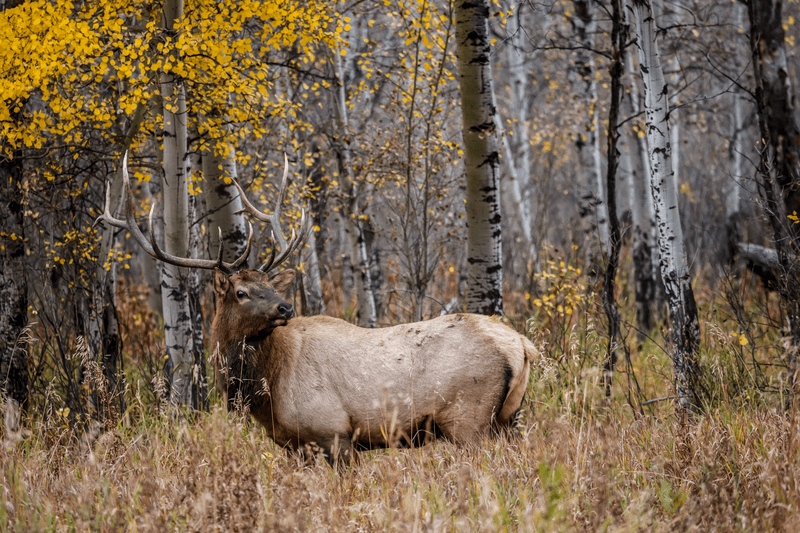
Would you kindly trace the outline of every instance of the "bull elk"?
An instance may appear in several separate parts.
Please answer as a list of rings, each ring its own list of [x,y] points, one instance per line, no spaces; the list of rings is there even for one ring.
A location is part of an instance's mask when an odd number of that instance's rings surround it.
[[[107,192],[105,212],[98,219],[129,231],[140,246],[154,258],[183,267],[213,269],[213,282],[217,303],[211,331],[211,359],[216,369],[217,383],[230,408],[237,399],[249,407],[249,411],[278,445],[294,449],[316,444],[330,460],[352,457],[353,450],[426,442],[439,436],[460,443],[474,442],[492,428],[512,427],[526,390],[531,362],[537,350],[529,340],[493,318],[472,314],[453,314],[421,322],[369,330],[326,316],[295,317],[293,308],[282,296],[296,277],[293,269],[269,276],[301,243],[305,230],[305,213],[301,218],[299,233],[294,231],[288,243],[280,229],[279,214],[288,172],[287,160],[275,211],[270,216],[253,207],[239,184],[234,181],[247,211],[257,219],[270,223],[273,231],[273,250],[268,260],[259,269],[242,269],[250,250],[253,231],[251,224],[245,252],[232,263],[222,262],[222,242],[217,260],[178,258],[160,250],[153,236],[151,207],[149,243],[136,223],[127,169],[123,169],[126,220],[112,217]]]

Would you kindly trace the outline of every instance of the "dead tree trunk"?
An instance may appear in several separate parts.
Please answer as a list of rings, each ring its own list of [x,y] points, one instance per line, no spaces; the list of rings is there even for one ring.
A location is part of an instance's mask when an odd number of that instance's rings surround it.
[[[780,0],[749,0],[750,42],[755,83],[755,95],[760,137],[763,143],[759,148],[759,193],[763,200],[764,212],[769,223],[780,268],[776,273],[778,289],[789,322],[791,344],[787,352],[789,364],[789,379],[793,400],[798,397],[798,365],[797,352],[800,345],[800,282],[796,270],[796,258],[798,254],[798,225],[788,223],[788,216],[800,210],[800,178],[798,170],[800,151],[800,126],[797,121],[793,106],[794,95],[791,86],[785,51]]]
[[[616,308],[614,291],[621,246],[621,234],[617,213],[616,190],[616,176],[619,158],[618,144],[619,134],[618,128],[622,89],[622,79],[626,39],[623,24],[622,0],[612,0],[612,27],[611,38],[613,59],[609,70],[611,78],[611,100],[609,112],[608,142],[606,186],[607,195],[609,240],[608,259],[604,276],[603,293],[603,304],[608,322],[608,343],[606,360],[604,368],[605,395],[610,398],[615,365],[617,359],[616,344],[619,333],[619,316]]]

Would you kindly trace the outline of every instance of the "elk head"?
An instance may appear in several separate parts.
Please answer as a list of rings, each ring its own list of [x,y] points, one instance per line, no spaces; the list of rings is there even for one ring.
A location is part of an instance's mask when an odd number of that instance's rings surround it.
[[[264,332],[285,324],[294,314],[293,306],[283,299],[283,295],[290,286],[295,276],[295,270],[285,270],[271,279],[267,274],[256,270],[246,270],[230,275],[218,268],[214,269],[214,290],[217,297],[217,312],[225,314],[225,321],[236,325],[237,333],[241,336],[248,338],[256,336]]]
[[[245,208],[238,212],[248,212],[256,218],[271,225],[272,251],[266,262],[254,270],[242,270],[251,250],[253,231],[250,223],[246,249],[232,264],[222,260],[223,252],[222,233],[220,229],[220,245],[217,260],[177,257],[162,251],[157,245],[153,228],[153,218],[155,205],[151,206],[149,217],[149,241],[143,234],[135,221],[135,210],[127,166],[127,151],[122,162],[125,220],[117,219],[111,214],[110,203],[111,186],[107,186],[104,213],[96,219],[94,226],[103,221],[128,231],[141,248],[155,259],[181,267],[214,269],[214,285],[217,296],[226,310],[235,309],[245,317],[260,316],[267,319],[276,325],[284,324],[293,314],[292,306],[283,300],[281,296],[294,279],[295,271],[289,270],[278,274],[270,281],[268,274],[284,261],[303,241],[307,230],[305,212],[301,214],[299,235],[293,228],[291,237],[287,243],[280,226],[280,208],[283,201],[288,175],[288,160],[286,156],[283,176],[275,208],[271,216],[258,210],[247,198],[242,187],[234,180]]]

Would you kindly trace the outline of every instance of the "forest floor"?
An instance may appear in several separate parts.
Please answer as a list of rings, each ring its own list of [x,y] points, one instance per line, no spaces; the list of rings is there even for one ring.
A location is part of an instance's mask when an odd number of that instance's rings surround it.
[[[97,432],[90,441],[72,425],[63,409],[28,416],[25,433],[15,441],[6,433],[0,452],[0,531],[576,531],[800,531],[800,411],[784,409],[779,387],[747,385],[756,375],[743,362],[752,346],[717,313],[720,308],[704,304],[702,362],[707,374],[709,404],[702,414],[682,418],[669,398],[640,407],[641,399],[670,397],[670,360],[654,341],[635,346],[630,359],[641,393],[631,393],[632,374],[618,373],[610,399],[606,399],[597,364],[605,346],[591,317],[576,321],[561,337],[562,350],[542,316],[551,338],[532,372],[520,437],[501,436],[467,448],[442,441],[420,448],[363,452],[351,466],[336,470],[322,460],[306,461],[279,448],[250,419],[221,410],[218,402],[191,421],[155,410],[135,380],[129,379],[127,406],[112,428]]]
[[[636,419],[612,413],[582,389],[569,391],[568,408],[540,404],[525,425],[524,438],[490,440],[467,449],[443,441],[421,448],[363,453],[353,465],[338,472],[322,460],[310,465],[276,447],[259,428],[216,409],[192,424],[167,419],[151,420],[139,427],[120,427],[102,435],[92,447],[52,445],[36,436],[0,453],[2,468],[2,500],[0,530],[7,531],[496,531],[641,531],[799,531],[797,507],[800,502],[797,422],[765,409],[741,413],[719,410],[686,422],[669,415]]]

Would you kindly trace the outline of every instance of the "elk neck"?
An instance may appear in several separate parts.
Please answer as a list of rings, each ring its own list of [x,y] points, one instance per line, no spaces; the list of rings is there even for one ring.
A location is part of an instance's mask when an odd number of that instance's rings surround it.
[[[254,396],[264,396],[256,393],[263,389],[264,379],[271,389],[276,385],[281,369],[286,366],[284,360],[288,355],[288,351],[284,348],[287,329],[292,326],[264,327],[262,320],[260,329],[253,324],[242,324],[242,320],[234,321],[227,313],[217,313],[212,325],[211,346],[212,355],[219,348],[219,354],[213,360],[221,379],[225,378],[225,373],[220,373],[220,366],[226,365],[228,382],[225,386],[230,390],[233,383],[241,391],[244,397],[254,401]]]

